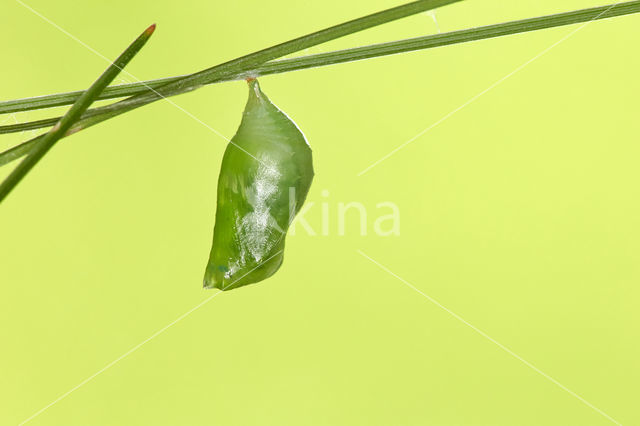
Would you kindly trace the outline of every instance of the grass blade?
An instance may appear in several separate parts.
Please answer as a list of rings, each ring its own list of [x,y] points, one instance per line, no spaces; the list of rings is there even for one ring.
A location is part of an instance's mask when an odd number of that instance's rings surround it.
[[[140,95],[144,94],[149,102],[165,97],[193,90],[203,85],[226,78],[239,72],[252,69],[268,61],[300,51],[317,45],[402,18],[450,4],[458,2],[463,0],[420,0],[372,14],[331,27],[264,49],[189,75],[178,77],[134,84],[135,88],[140,89],[135,95]],[[76,92],[70,95],[63,94],[64,102],[60,98],[42,97],[0,103],[0,114],[12,112],[24,111],[62,105],[82,92]],[[128,96],[121,92],[117,97]],[[106,93],[111,93],[107,88]]]
[[[640,12],[640,0],[562,13],[445,33],[414,38],[331,52],[268,62],[254,68],[240,71],[234,74],[211,80],[208,84],[237,79],[243,79],[249,76],[260,76],[294,71],[412,51],[427,49],[449,45],[527,32],[632,14]],[[121,114],[141,105],[128,105],[126,100],[121,102],[87,111],[82,120],[76,125],[75,132]],[[182,77],[171,77],[163,79],[117,86],[105,89],[104,99],[121,96],[125,94],[141,94],[150,90],[143,85],[147,82],[152,89],[184,78]],[[42,136],[40,136],[12,148],[0,154],[0,167],[26,154]],[[57,118],[0,127],[0,133],[33,129],[53,125]],[[37,98],[42,105],[50,105],[55,102],[65,102],[78,96],[83,92],[71,92],[58,95],[54,95]],[[28,108],[32,100],[26,99],[22,107]],[[0,103],[0,110],[7,103]],[[21,101],[10,101],[16,103]]]
[[[5,134],[14,133],[42,128],[50,127],[54,125],[59,121],[61,117],[56,117],[45,119],[32,121],[23,123],[19,123],[8,125],[0,126],[0,134]]]
[[[0,202],[2,202],[12,190],[37,163],[55,144],[58,140],[64,136],[71,127],[89,107],[100,93],[105,89],[146,43],[155,30],[155,24],[145,30],[107,69],[76,101],[66,114],[62,117],[52,129],[41,138],[28,155],[9,175],[0,185]]]
[[[585,22],[636,13],[640,12],[640,0],[628,2],[527,19],[404,40],[319,54],[284,60],[272,61],[225,78],[216,78],[204,84],[210,84],[242,78],[247,75],[259,76],[286,72],[358,60],[479,40]],[[77,91],[51,95],[0,102],[0,114],[54,107],[73,103],[83,92]],[[137,95],[183,79],[187,76],[177,76],[109,87],[97,98],[103,100]],[[14,131],[30,130],[37,127],[20,128],[16,126]],[[13,131],[3,131],[0,126],[0,133],[9,133]],[[8,130],[10,126],[4,126]]]
[[[83,90],[70,92],[19,99],[0,102],[0,114],[20,112],[50,108],[73,104],[84,92]],[[156,89],[161,86],[185,77],[188,75],[180,75],[180,76],[116,85],[107,87],[95,100],[102,100],[127,97],[147,91],[151,88]]]

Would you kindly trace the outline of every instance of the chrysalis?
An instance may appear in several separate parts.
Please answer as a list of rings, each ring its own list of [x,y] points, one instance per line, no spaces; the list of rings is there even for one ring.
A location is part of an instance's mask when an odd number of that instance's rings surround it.
[[[218,183],[217,206],[212,248],[204,279],[204,287],[228,290],[261,281],[273,275],[282,264],[286,233],[291,222],[304,203],[314,175],[311,150],[304,136],[294,122],[274,105],[261,90],[256,79],[249,79],[249,96],[239,129],[228,145],[224,154]]]

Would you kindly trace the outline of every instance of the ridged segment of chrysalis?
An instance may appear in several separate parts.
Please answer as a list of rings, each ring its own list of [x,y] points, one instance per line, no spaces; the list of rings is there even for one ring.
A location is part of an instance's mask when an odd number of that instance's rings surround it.
[[[224,154],[218,183],[217,206],[212,248],[204,279],[204,287],[228,290],[264,280],[274,274],[283,262],[285,239],[289,225],[304,202],[313,178],[312,155],[311,150],[304,136],[294,122],[271,102],[261,90],[256,79],[249,79],[249,96],[239,129],[227,147]]]

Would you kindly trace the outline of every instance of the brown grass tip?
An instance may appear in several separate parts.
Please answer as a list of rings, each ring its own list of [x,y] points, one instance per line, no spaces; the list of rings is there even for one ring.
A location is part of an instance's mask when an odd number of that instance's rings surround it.
[[[156,28],[156,24],[154,23],[146,29],[144,33],[148,36],[152,35]]]

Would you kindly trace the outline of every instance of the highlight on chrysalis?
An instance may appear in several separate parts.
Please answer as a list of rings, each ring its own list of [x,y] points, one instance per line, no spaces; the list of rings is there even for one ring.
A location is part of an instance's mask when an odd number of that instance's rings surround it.
[[[270,277],[280,268],[284,258],[285,240],[289,225],[304,203],[313,178],[312,153],[306,138],[296,124],[265,95],[255,78],[248,79],[249,95],[239,128],[227,146],[222,161],[217,190],[217,203],[212,247],[204,278],[204,287],[228,290],[258,282]]]

